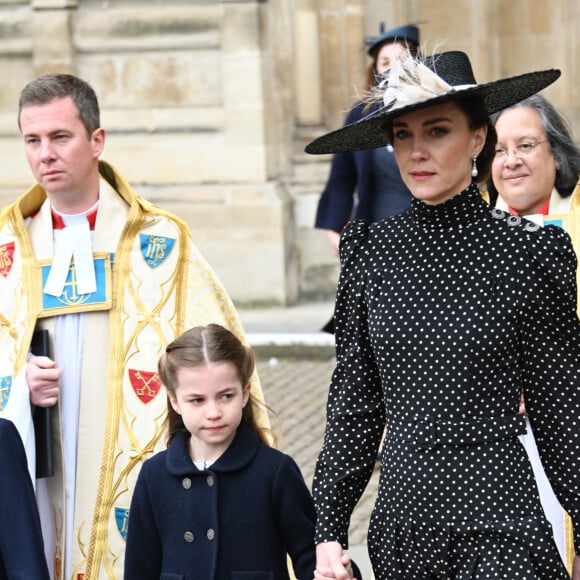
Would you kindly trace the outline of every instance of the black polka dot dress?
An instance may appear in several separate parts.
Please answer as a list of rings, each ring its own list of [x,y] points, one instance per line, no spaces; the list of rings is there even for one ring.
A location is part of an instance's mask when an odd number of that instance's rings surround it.
[[[338,540],[346,547],[350,515],[371,476],[383,428],[387,425],[379,490],[369,529],[369,553],[377,580],[388,579],[533,579],[554,580],[568,578],[541,507],[530,463],[517,436],[525,432],[524,418],[517,414],[521,388],[525,391],[526,404],[544,466],[556,494],[575,525],[576,546],[580,545],[580,334],[576,312],[575,257],[568,235],[558,227],[541,227],[487,206],[474,185],[437,207],[415,200],[407,213],[373,224],[356,220],[346,228],[341,245],[342,268],[336,303],[337,362],[329,393],[325,439],[315,472],[314,491],[318,514],[317,542]]]

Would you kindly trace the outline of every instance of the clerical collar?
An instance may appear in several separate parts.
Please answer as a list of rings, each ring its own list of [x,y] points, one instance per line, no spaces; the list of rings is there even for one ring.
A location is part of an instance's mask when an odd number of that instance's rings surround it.
[[[533,215],[537,214],[544,215],[549,215],[550,200],[550,196],[545,202]],[[508,210],[510,214],[519,216],[521,215],[525,216],[525,214],[521,214],[515,209],[509,206],[508,205]]]
[[[83,222],[85,218],[89,223],[89,227],[92,232],[94,230],[99,202],[97,201],[93,206],[86,211],[76,214],[64,214],[51,206],[51,210],[53,229],[58,230],[64,229],[65,227],[78,224]]]
[[[79,294],[89,294],[96,291],[97,285],[92,250],[92,232],[95,224],[98,202],[86,211],[78,214],[64,214],[51,207],[53,225],[54,245],[53,260],[43,288],[44,293],[57,297],[62,295],[74,262],[74,274]]]

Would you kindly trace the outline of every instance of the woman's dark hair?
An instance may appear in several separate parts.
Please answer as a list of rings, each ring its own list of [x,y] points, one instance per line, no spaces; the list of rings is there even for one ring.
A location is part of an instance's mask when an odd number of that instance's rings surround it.
[[[539,114],[546,137],[549,143],[550,149],[558,166],[555,179],[554,187],[563,198],[570,197],[577,183],[580,172],[580,149],[576,144],[573,138],[569,123],[565,116],[556,109],[552,104],[539,94],[535,94],[511,107],[492,116],[494,125],[504,112],[517,107],[525,107],[533,109]],[[488,180],[488,190],[490,197],[490,203],[494,206],[499,194],[491,179]]]
[[[483,148],[477,157],[476,164],[478,170],[477,183],[483,183],[488,179],[491,171],[491,166],[495,156],[495,150],[497,142],[497,133],[488,113],[485,103],[481,96],[473,96],[457,100],[456,103],[466,116],[468,120],[469,129],[474,130],[486,126],[487,130],[486,140]]]
[[[242,387],[250,383],[255,369],[255,358],[252,349],[244,344],[229,330],[218,324],[208,324],[210,325],[193,327],[182,334],[169,344],[158,362],[158,370],[161,381],[169,393],[174,394],[178,385],[177,373],[180,368],[190,368],[204,366],[213,363],[221,363],[228,362],[234,365]],[[258,400],[250,390],[249,399],[243,410],[242,419],[255,431],[262,442],[267,445],[271,445],[275,441],[270,429],[258,425],[257,416],[261,406],[267,410],[264,403]],[[167,418],[169,429],[168,444],[177,432],[186,430],[181,416],[173,408],[168,399],[168,414]]]

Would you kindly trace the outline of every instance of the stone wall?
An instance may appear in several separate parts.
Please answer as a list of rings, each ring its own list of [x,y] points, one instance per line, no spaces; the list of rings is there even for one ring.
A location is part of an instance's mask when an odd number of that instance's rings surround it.
[[[0,205],[4,205],[30,184],[30,173],[26,165],[16,122],[18,91],[34,76],[50,71],[71,72],[91,82],[100,98],[102,124],[108,132],[104,158],[113,163],[146,198],[182,216],[190,224],[195,240],[237,302],[295,302],[297,295],[292,203],[281,174],[287,173],[290,161],[292,86],[289,19],[284,1],[190,1],[0,0],[0,67],[7,80],[0,89]]]
[[[107,141],[104,158],[116,165],[142,195],[186,219],[195,240],[237,303],[285,303],[333,296],[339,262],[329,254],[323,232],[312,229],[316,205],[329,169],[329,158],[304,155],[304,144],[320,133],[340,126],[347,110],[354,101],[367,64],[362,38],[376,34],[381,19],[391,26],[409,22],[420,23],[428,51],[460,49],[470,53],[479,82],[536,68],[561,67],[564,76],[546,94],[570,117],[576,134],[580,134],[580,107],[572,82],[580,76],[578,55],[579,9],[575,0],[448,0],[439,3],[434,0],[0,0],[0,69],[4,73],[0,93],[0,207],[32,183],[16,122],[18,92],[29,80],[46,71],[72,72],[91,82],[100,98]]]

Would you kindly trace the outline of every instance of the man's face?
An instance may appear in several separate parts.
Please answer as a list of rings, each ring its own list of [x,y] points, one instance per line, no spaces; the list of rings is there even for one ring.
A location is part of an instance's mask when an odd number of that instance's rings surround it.
[[[79,117],[76,106],[70,97],[63,97],[42,105],[33,105],[22,108],[20,119],[20,124],[25,146],[26,157],[35,179],[45,190],[56,209],[72,212],[85,210],[86,202],[95,202],[98,195],[98,158],[104,147],[104,129],[96,129],[90,137]]]

